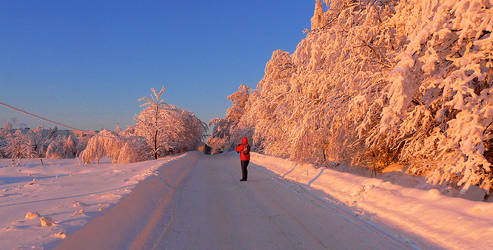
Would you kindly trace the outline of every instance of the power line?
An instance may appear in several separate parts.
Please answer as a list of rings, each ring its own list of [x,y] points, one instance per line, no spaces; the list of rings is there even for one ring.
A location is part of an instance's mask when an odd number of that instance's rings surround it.
[[[4,106],[12,110],[31,116],[48,122],[59,126],[67,128],[76,132],[83,133],[88,133],[93,134],[93,132],[91,131],[86,131],[74,128],[74,127],[69,126],[62,123],[51,120],[46,118],[29,112],[4,103],[0,101],[0,105]]]

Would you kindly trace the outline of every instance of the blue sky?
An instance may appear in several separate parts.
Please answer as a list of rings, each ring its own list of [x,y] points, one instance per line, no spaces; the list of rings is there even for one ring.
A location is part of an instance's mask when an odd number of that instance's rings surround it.
[[[43,1],[0,1],[0,101],[69,125],[83,129],[113,128],[118,121],[122,128],[134,124],[133,116],[140,111],[138,98],[149,95],[151,87],[160,88],[163,84],[167,87],[164,96],[167,102],[192,111],[202,120],[206,122],[215,117],[223,116],[230,103],[226,98],[242,83],[254,88],[263,76],[265,65],[274,50],[281,49],[292,52],[304,37],[302,30],[309,27],[315,1],[250,0],[246,1]],[[0,128],[7,120],[14,120],[19,125],[36,126],[43,123],[0,106]]]

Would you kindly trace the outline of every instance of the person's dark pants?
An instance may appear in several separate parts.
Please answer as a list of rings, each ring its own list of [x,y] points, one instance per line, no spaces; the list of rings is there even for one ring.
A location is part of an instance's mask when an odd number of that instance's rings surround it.
[[[242,174],[242,178],[243,180],[247,180],[248,176],[248,173],[247,168],[249,163],[248,159],[247,161],[241,161]]]

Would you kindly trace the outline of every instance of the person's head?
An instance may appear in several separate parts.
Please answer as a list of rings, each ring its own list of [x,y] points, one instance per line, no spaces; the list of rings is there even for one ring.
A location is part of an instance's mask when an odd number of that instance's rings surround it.
[[[248,144],[248,140],[247,137],[243,137],[242,140],[242,144]]]

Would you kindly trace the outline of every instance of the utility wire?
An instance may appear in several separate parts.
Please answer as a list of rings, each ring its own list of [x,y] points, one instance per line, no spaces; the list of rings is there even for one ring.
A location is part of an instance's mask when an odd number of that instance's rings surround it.
[[[77,132],[81,133],[85,133],[94,134],[94,132],[92,131],[86,131],[78,129],[72,127],[59,122],[54,121],[38,115],[34,114],[7,104],[0,102],[0,105],[4,106],[12,110],[31,116],[48,122],[59,126],[62,127],[64,127]]]

